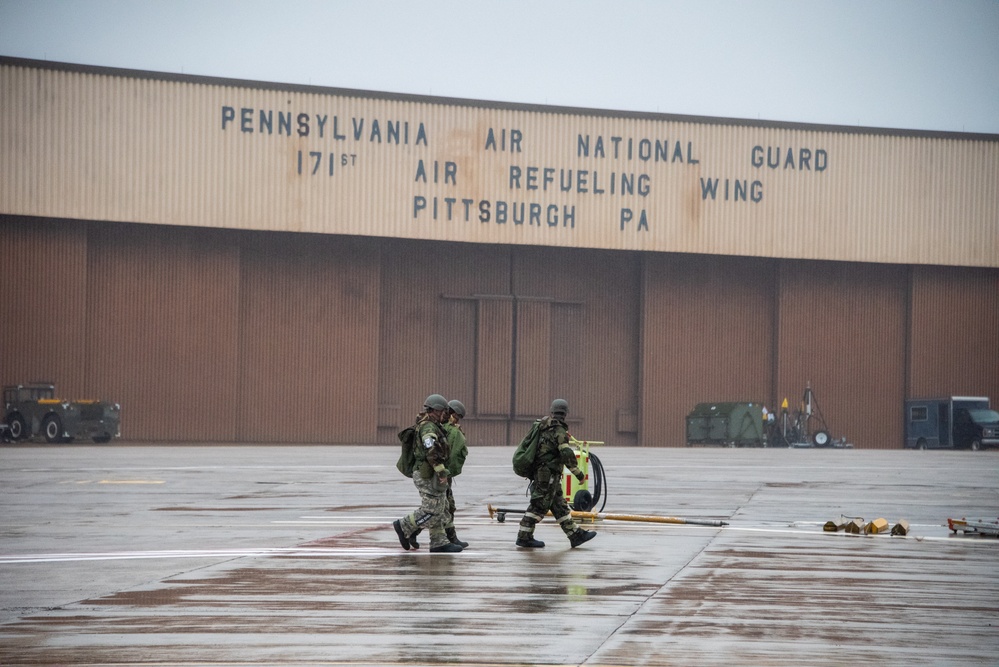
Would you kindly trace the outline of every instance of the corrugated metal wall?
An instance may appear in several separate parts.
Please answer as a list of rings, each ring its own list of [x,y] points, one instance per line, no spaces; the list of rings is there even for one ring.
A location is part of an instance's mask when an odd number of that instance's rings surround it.
[[[901,447],[902,400],[909,394],[999,394],[999,273],[992,269],[923,267],[427,242],[0,217],[0,316],[0,383],[53,380],[65,396],[105,398],[123,403],[123,436],[134,441],[201,441],[393,443],[397,431],[411,421],[426,394],[436,391],[465,402],[472,445],[513,444],[555,396],[569,399],[573,434],[618,445],[683,446],[685,416],[699,401],[763,401],[775,409],[786,396],[794,409],[809,381],[831,433],[865,449]]]
[[[779,274],[779,307],[777,394],[780,400],[787,396],[792,410],[799,406],[805,386],[809,381],[832,438],[845,438],[859,448],[899,448],[902,444],[901,422],[904,398],[907,282],[906,267],[849,263],[788,261],[781,262]]]
[[[373,442],[378,401],[373,369],[377,367],[379,267],[378,245],[368,240],[132,225],[5,219],[0,228],[0,264],[4,271],[2,382],[14,383],[40,379],[56,381],[60,395],[103,397],[123,404],[123,437],[131,440],[289,442]]]
[[[621,445],[639,444],[636,419],[639,403],[639,350],[637,346],[640,305],[640,257],[639,253],[543,248],[516,248],[512,290],[523,298],[546,299],[525,312],[547,308],[549,341],[517,340],[517,354],[528,353],[516,380],[518,424],[511,443],[519,442],[532,420],[547,414],[552,398],[565,398],[569,403],[569,430],[580,439],[599,440]]]
[[[698,403],[730,401],[770,402],[771,396],[775,283],[775,260],[709,256],[650,254],[645,262],[642,334],[641,427],[642,444],[648,446],[681,446],[685,444],[685,417]]]
[[[976,395],[991,396],[994,408],[999,401],[999,278],[999,272],[985,269],[962,269],[923,266],[913,268],[912,279],[911,334],[909,395],[913,397],[928,397],[952,395]]]
[[[236,434],[236,395],[240,260],[237,234],[219,230],[184,229],[111,223],[90,223],[86,242],[87,260],[86,366],[92,387],[104,397],[122,404],[122,436],[131,439],[231,441]],[[67,231],[77,225],[66,223]]]
[[[532,420],[547,413],[552,398],[561,397],[570,401],[570,422],[580,437],[623,444],[637,444],[637,383],[638,261],[633,254],[577,251],[395,241],[383,243],[383,262],[379,442],[392,442],[397,431],[411,420],[426,394],[437,391],[463,401],[468,411],[465,424],[472,444],[518,443]]]
[[[379,413],[378,442],[394,443],[397,431],[410,424],[430,392],[461,400],[468,411],[469,438],[472,444],[505,442],[507,430],[501,400],[509,397],[509,382],[503,395],[497,389],[503,373],[510,374],[510,348],[501,341],[512,333],[503,318],[502,300],[492,295],[509,295],[509,248],[454,243],[382,241],[378,386]]]
[[[240,317],[239,338],[231,341],[239,359],[236,440],[245,441],[354,443],[374,441],[378,406],[374,368],[378,366],[379,249],[373,240],[310,235],[246,233],[242,236],[241,278],[238,291]]]
[[[472,243],[856,261],[878,263],[999,266],[999,141],[993,136],[910,132],[561,109],[288,86],[279,89],[194,77],[172,76],[0,59],[0,174],[0,214],[204,227],[460,241]]]
[[[0,216],[0,373],[5,384],[33,381],[60,381],[57,388],[63,396],[85,398],[89,392],[104,389],[88,380],[86,359],[87,281],[87,228],[85,224],[29,218]]]
[[[617,444],[683,445],[685,415],[699,401],[796,401],[810,380],[831,432],[866,448],[900,444],[902,400],[907,393],[979,393],[999,397],[999,142],[995,136],[920,133],[547,108],[215,80],[0,58],[0,280],[0,380],[55,380],[65,394],[93,393],[125,404],[124,435],[130,439],[390,443],[433,390],[465,401],[472,444],[514,443],[556,395],[569,400],[574,434]]]

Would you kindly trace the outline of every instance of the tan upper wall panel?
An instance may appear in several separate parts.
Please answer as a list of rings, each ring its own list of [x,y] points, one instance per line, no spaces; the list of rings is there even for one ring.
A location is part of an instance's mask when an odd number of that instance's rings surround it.
[[[230,81],[130,74],[114,69],[39,67],[8,59],[0,61],[0,91],[5,105],[0,121],[0,214],[232,228],[453,240],[483,243],[543,245],[871,262],[999,266],[999,143],[994,136],[872,132],[836,128],[691,120],[684,118],[465,103],[287,87],[271,89]]]

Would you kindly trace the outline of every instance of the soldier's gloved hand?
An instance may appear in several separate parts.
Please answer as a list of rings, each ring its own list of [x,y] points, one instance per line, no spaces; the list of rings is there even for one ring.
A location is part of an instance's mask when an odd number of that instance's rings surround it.
[[[585,478],[584,474],[580,469],[579,471],[578,468],[574,474],[577,480],[581,483],[583,482]]]
[[[450,476],[450,471],[446,468],[440,465],[434,467],[437,477],[437,481],[441,486],[446,485]]]

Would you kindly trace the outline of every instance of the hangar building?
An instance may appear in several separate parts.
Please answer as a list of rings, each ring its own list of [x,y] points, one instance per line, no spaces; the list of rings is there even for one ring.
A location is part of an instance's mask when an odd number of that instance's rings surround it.
[[[90,67],[0,57],[0,285],[0,382],[52,380],[63,396],[104,398],[122,403],[123,439],[136,442],[392,443],[432,391],[464,401],[472,445],[514,444],[556,396],[568,399],[576,437],[629,446],[684,446],[684,418],[696,403],[715,401],[798,402],[809,382],[832,434],[863,448],[901,448],[904,399],[953,394],[999,396],[999,136],[814,125],[481,102]]]

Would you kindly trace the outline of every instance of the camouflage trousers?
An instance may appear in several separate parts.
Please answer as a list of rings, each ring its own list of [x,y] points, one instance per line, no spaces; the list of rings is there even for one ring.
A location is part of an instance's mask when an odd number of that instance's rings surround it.
[[[449,480],[448,488],[446,492],[447,510],[447,514],[444,523],[445,530],[454,528],[454,517],[456,509],[456,505],[452,489],[453,480]]]
[[[423,479],[417,471],[413,477],[414,484],[420,494],[421,504],[418,509],[401,519],[401,526],[406,536],[410,538],[418,529],[425,528],[429,531],[431,548],[445,545],[449,543],[445,530],[445,523],[448,518],[448,512],[447,489],[437,490],[434,477]]]
[[[540,466],[532,483],[530,502],[527,510],[520,521],[518,538],[529,538],[533,537],[535,525],[542,520],[550,510],[566,536],[571,535],[579,529],[571,516],[569,507],[562,495],[561,488],[562,475],[553,473],[546,468]]]

